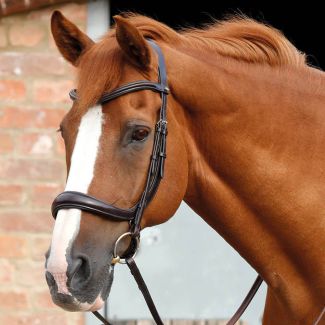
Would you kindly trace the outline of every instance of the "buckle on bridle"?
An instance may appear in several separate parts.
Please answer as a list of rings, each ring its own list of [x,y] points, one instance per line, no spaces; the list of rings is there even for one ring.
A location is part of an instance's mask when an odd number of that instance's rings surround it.
[[[156,124],[156,131],[165,134],[167,130],[168,121],[166,120],[160,119]]]
[[[131,242],[130,245],[132,245],[132,240],[135,240],[135,247],[133,247],[133,249],[134,251],[132,256],[128,256],[128,258],[132,258],[133,259],[136,255],[138,251],[140,243],[140,237],[138,236],[134,236],[134,233],[130,232],[127,232],[123,234],[116,240],[114,247],[113,253],[113,257],[111,263],[112,264],[114,265],[118,263],[121,264],[126,264],[126,258],[123,258],[118,255],[117,251],[119,242],[124,238],[128,236],[132,237],[131,238]]]
[[[164,93],[168,95],[170,92],[170,88],[167,86],[165,86],[163,90],[163,94]]]

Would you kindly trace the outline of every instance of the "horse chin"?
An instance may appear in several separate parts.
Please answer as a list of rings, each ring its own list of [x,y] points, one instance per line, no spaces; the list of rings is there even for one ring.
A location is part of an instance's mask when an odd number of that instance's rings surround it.
[[[104,305],[105,301],[100,297],[102,296],[98,296],[95,301],[87,310],[92,312],[100,310]]]
[[[99,310],[103,307],[105,302],[102,298],[100,294],[93,303],[82,303],[72,296],[60,294],[55,294],[57,295],[52,295],[52,299],[54,303],[63,309],[67,311],[74,312],[86,312],[91,311],[91,312]]]
[[[92,304],[86,303],[82,303],[78,304],[78,311],[88,311],[92,312],[100,310],[104,305],[105,301],[102,299],[101,295],[99,295]]]
[[[68,292],[64,293],[58,292],[58,287],[51,274],[47,272],[46,277],[50,291],[53,302],[60,307],[65,310],[73,312],[82,311],[82,312],[91,311],[96,311],[101,309],[109,295],[111,287],[113,280],[113,272],[110,272],[108,276],[105,280],[101,279],[98,281],[94,280],[87,284],[86,288],[79,288],[77,289],[68,287]]]

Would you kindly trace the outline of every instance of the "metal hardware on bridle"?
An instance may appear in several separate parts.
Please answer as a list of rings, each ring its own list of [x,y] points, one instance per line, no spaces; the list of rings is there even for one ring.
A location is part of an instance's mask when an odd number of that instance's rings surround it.
[[[114,264],[118,263],[121,264],[127,264],[126,259],[122,258],[118,255],[118,245],[122,239],[128,236],[130,236],[132,241],[133,237],[134,238],[132,233],[131,232],[127,232],[123,234],[116,240],[113,251],[113,258],[111,263]],[[133,250],[134,250],[133,255],[131,256],[132,260],[136,255],[139,247],[140,241],[139,237],[138,235],[135,239],[136,245]]]
[[[146,80],[131,82],[103,95],[97,104],[104,104],[126,94],[143,90],[151,90],[160,94],[161,98],[161,105],[157,124],[156,122],[153,146],[145,186],[139,201],[136,205],[128,209],[122,209],[97,199],[87,194],[74,191],[65,191],[58,195],[53,202],[51,210],[54,218],[56,218],[58,211],[62,209],[78,209],[113,220],[120,221],[127,221],[131,224],[129,232],[122,234],[115,243],[112,264],[120,263],[127,264],[139,287],[150,311],[157,325],[164,325],[157,310],[147,287],[133,258],[134,258],[139,247],[140,239],[141,221],[144,210],[155,194],[164,175],[164,167],[166,156],[167,118],[167,96],[169,92],[165,62],[163,54],[160,48],[154,41],[147,39],[149,44],[157,54],[158,58],[158,82],[154,82]],[[263,280],[258,276],[248,294],[241,305],[227,325],[231,325],[235,324],[245,310],[261,284]],[[118,256],[118,245],[124,238],[130,236],[131,238],[130,246],[125,256]],[[112,325],[102,316],[97,312],[92,312],[96,317],[106,325]],[[74,89],[70,91],[69,95],[72,100],[78,100],[78,91]]]

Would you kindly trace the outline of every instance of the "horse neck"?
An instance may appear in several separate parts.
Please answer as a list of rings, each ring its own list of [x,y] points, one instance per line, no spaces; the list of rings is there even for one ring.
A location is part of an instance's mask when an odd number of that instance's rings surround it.
[[[308,181],[310,186],[324,184],[324,176],[319,173],[319,162],[325,163],[324,150],[319,146],[311,148],[318,136],[317,144],[325,143],[325,113],[323,107],[325,93],[314,89],[324,87],[324,79],[322,74],[307,67],[298,72],[293,68],[281,69],[233,62],[224,58],[213,56],[203,58],[171,50],[167,56],[169,78],[173,96],[183,109],[181,116],[184,127],[184,137],[189,157],[189,180],[187,192],[184,199],[194,210],[235,248],[264,278],[270,286],[275,288],[287,306],[294,309],[303,301],[295,301],[289,293],[290,281],[295,282],[295,291],[308,292],[311,282],[317,282],[322,276],[323,266],[317,271],[310,272],[306,265],[319,263],[309,254],[302,256],[301,248],[305,243],[304,235],[311,232],[317,237],[310,240],[308,249],[318,251],[320,242],[325,243],[317,226],[325,207],[323,201],[317,199],[317,195],[310,198],[314,205],[308,212],[308,224],[306,220],[306,212],[299,201],[310,187],[302,191],[298,188],[307,179],[300,176],[306,172],[310,174]],[[315,121],[323,121],[319,133],[311,132],[315,127]],[[307,89],[303,76],[315,81],[313,85]],[[305,163],[308,156],[319,159],[313,165]],[[309,296],[308,309],[316,298]],[[325,195],[324,185],[321,189]]]

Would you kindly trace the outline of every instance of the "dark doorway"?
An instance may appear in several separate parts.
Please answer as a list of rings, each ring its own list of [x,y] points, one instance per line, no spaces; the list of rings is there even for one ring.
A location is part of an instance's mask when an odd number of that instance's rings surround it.
[[[231,0],[217,1],[205,0],[180,2],[168,0],[160,1],[111,0],[111,10],[112,16],[123,11],[132,11],[148,15],[165,23],[175,28],[187,26],[197,26],[211,21],[211,16],[219,20],[229,14],[240,12],[258,20],[266,22],[281,30],[292,43],[300,50],[308,55],[308,60],[312,65],[323,68],[325,67],[325,52],[323,43],[325,42],[325,21],[321,7],[316,1],[300,2],[295,2],[291,6],[283,0],[282,5],[272,1],[267,2],[261,1],[237,0]]]

